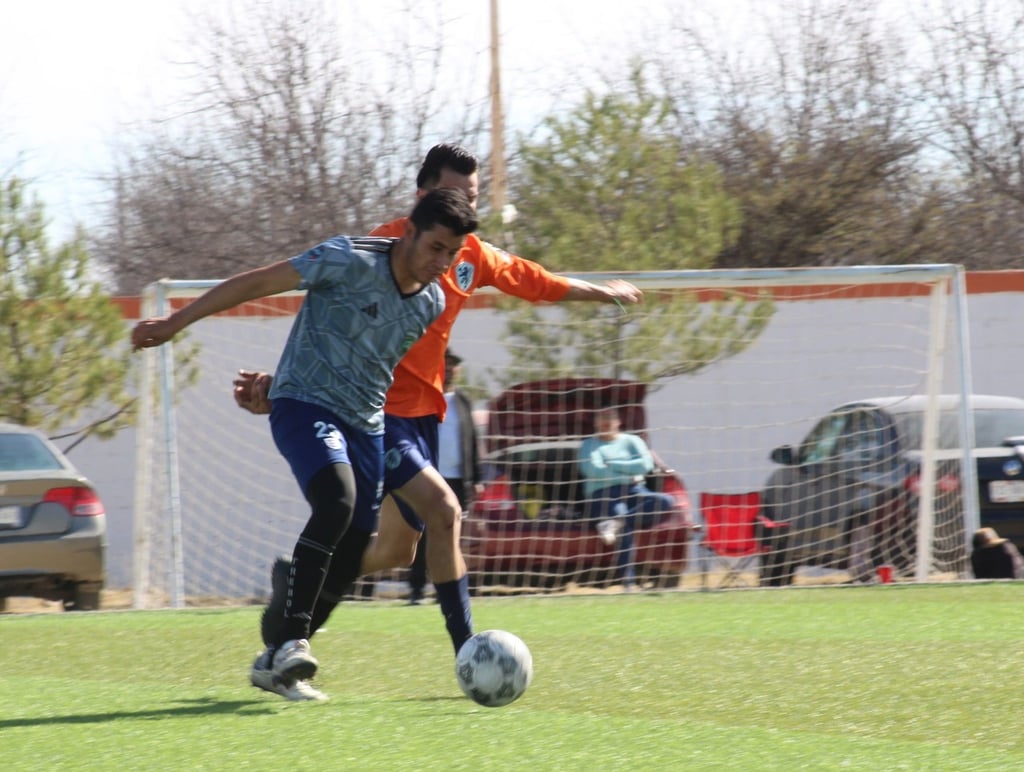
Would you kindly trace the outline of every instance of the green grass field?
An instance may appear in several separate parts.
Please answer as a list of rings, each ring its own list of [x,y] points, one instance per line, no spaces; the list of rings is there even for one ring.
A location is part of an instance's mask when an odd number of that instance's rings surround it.
[[[257,650],[258,608],[6,616],[0,618],[0,759],[7,770],[281,770],[796,770],[1009,770],[1024,765],[1024,614],[1024,584],[997,584],[808,589],[776,591],[476,599],[476,627],[511,629],[530,645],[535,661],[535,681],[521,700],[503,709],[483,709],[461,696],[453,674],[453,658],[437,606],[410,607],[391,602],[346,604],[313,642],[322,667],[316,684],[332,696],[328,704],[291,703],[248,686],[247,669]]]

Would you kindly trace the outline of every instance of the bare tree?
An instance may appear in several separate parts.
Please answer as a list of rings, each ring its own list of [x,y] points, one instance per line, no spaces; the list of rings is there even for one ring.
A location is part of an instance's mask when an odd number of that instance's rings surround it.
[[[221,18],[208,14],[197,23],[196,58],[188,66],[196,85],[185,110],[154,125],[141,142],[122,147],[116,171],[110,176],[110,219],[94,249],[113,270],[120,292],[135,292],[157,277],[217,278],[296,253],[336,233],[362,233],[411,206],[415,170],[430,140],[429,133],[451,123],[441,138],[472,143],[482,128],[482,104],[451,110],[441,78],[443,20],[408,4],[414,25],[398,31],[381,52],[380,41],[366,42],[367,31],[334,18],[321,5],[297,0],[281,0]]]
[[[933,114],[932,145],[953,160],[954,178],[961,181],[949,214],[958,231],[962,261],[973,268],[997,268],[1020,267],[1024,255],[1024,127],[1024,3],[1019,0],[978,0],[972,8],[944,0],[936,12],[923,19],[921,26],[929,46],[919,75],[925,102]]]
[[[921,200],[916,164],[921,146],[915,101],[909,95],[905,48],[897,33],[879,15],[875,3],[825,2],[786,4],[775,16],[763,15],[753,29],[738,38],[722,26],[714,27],[681,12],[652,60],[663,88],[672,99],[679,131],[695,153],[715,161],[725,173],[726,190],[741,202],[743,222],[740,238],[720,254],[717,265],[724,267],[903,262],[926,259],[924,246],[910,225]]]

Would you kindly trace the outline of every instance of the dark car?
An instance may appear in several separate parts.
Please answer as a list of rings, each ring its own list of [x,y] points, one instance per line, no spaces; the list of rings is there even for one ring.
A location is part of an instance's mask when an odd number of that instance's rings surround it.
[[[483,435],[485,465],[491,469],[491,478],[472,505],[463,526],[463,549],[470,569],[479,585],[557,588],[571,581],[584,585],[606,586],[614,581],[617,544],[608,545],[599,537],[594,523],[586,519],[578,458],[581,441],[595,432],[594,415],[602,407],[618,407],[624,431],[645,435],[644,384],[622,380],[570,378],[519,384],[489,402],[487,428]],[[688,546],[693,532],[689,498],[681,478],[662,464],[652,450],[657,467],[646,479],[649,488],[672,495],[677,503],[672,512],[648,528],[635,532],[637,575],[661,587],[677,586],[686,566]]]
[[[821,418],[797,447],[783,446],[772,451],[771,459],[780,465],[768,477],[762,497],[764,515],[789,525],[775,534],[769,544],[771,551],[762,561],[762,584],[789,584],[798,565],[815,565],[848,570],[855,581],[868,581],[879,564],[893,565],[903,573],[912,573],[916,558],[922,446],[926,396],[862,399],[842,405]],[[1024,399],[974,394],[969,401],[976,433],[973,454],[977,466],[980,521],[1021,545],[1024,541]],[[962,502],[965,487],[960,472],[959,398],[954,395],[940,395],[936,464],[932,566],[938,570],[960,572],[965,568],[967,536]]]
[[[0,422],[0,609],[8,597],[25,596],[60,601],[67,610],[91,610],[99,607],[101,590],[104,584],[107,536],[104,506],[92,485],[51,442],[34,429]]]

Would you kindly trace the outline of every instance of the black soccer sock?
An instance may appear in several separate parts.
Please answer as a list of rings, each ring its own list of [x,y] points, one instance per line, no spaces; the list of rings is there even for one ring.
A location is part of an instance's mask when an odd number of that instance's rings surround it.
[[[276,648],[288,640],[307,638],[310,636],[310,624],[314,605],[327,572],[331,559],[331,552],[324,545],[300,538],[293,552],[288,582],[288,595],[285,606],[283,622],[274,642]]]
[[[316,604],[338,545],[342,542],[352,520],[356,493],[354,474],[350,464],[335,463],[320,470],[314,475],[307,486],[306,497],[312,511],[294,549],[288,583],[288,595],[285,606],[283,623],[273,639],[274,646],[279,646],[286,641],[299,638],[308,638],[312,634],[311,621]]]
[[[341,601],[348,589],[359,576],[363,556],[369,544],[372,534],[355,528],[350,528],[338,543],[310,621],[310,636],[323,626],[334,609]]]
[[[473,628],[470,601],[468,575],[464,575],[459,579],[434,585],[437,598],[450,637],[456,654],[461,647],[473,634]]]

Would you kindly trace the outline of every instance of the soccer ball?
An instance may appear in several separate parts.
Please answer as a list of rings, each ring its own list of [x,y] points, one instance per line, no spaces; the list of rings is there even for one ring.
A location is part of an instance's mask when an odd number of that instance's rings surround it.
[[[488,707],[498,707],[506,705],[519,698],[530,684],[533,672],[532,656],[527,646],[521,639],[509,632],[500,630],[488,630],[476,634],[462,645],[456,658],[456,677],[463,692],[479,704]]]

